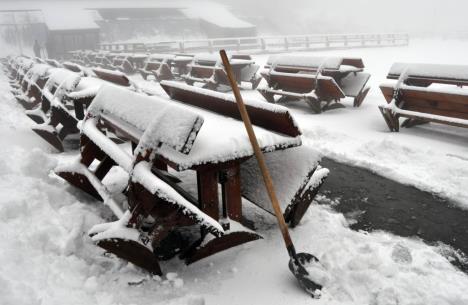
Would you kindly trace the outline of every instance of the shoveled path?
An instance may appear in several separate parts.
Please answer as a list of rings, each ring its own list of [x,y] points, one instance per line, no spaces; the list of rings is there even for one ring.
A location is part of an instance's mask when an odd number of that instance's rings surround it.
[[[369,231],[382,230],[406,237],[418,237],[431,244],[442,242],[453,247],[460,255],[451,255],[454,264],[464,271],[468,272],[468,219],[468,211],[460,209],[449,201],[438,197],[430,193],[384,178],[365,169],[349,166],[326,158],[322,160],[322,165],[330,169],[330,175],[320,191],[328,198],[337,203],[333,207],[338,211],[356,220],[352,225],[352,229]]]

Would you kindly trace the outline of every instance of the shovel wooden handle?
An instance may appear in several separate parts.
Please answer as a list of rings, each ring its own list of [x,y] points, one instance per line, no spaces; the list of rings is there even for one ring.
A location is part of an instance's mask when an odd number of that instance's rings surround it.
[[[295,256],[295,250],[282,212],[275,192],[272,179],[267,168],[264,156],[260,148],[246,108],[236,81],[228,58],[225,51],[221,49],[220,53],[226,73],[233,91],[237,104],[240,113],[250,140],[252,146],[261,171],[265,185],[281,231],[282,235],[290,256]]]

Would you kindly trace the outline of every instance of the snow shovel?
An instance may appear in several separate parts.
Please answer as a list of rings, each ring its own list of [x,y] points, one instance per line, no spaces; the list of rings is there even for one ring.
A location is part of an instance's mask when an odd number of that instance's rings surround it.
[[[297,253],[294,246],[281,210],[273,185],[272,179],[267,168],[263,154],[260,148],[255,134],[247,111],[235,79],[227,56],[225,51],[221,49],[220,53],[224,67],[237,102],[237,105],[246,129],[263,177],[265,185],[273,207],[290,259],[289,264],[289,268],[296,278],[301,286],[311,295],[317,299],[320,295],[322,286],[312,280],[306,268],[307,264],[314,263],[318,263],[318,259],[311,254],[305,253]]]

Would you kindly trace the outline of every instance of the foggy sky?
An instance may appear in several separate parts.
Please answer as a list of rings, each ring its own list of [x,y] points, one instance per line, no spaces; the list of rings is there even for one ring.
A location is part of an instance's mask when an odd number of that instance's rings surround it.
[[[468,11],[468,1],[460,0],[211,0],[232,7],[236,15],[258,25],[259,34],[298,34],[376,32],[408,32],[414,34],[432,34],[452,32],[468,32],[468,19],[465,15]],[[3,2],[12,0],[0,0],[0,9]],[[35,0],[34,3],[40,3],[44,0]],[[63,3],[74,0],[59,0]],[[199,2],[196,0],[188,0],[186,1]]]

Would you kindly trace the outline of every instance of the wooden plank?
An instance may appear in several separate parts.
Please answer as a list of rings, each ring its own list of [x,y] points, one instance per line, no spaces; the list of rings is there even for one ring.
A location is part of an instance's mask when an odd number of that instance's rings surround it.
[[[198,200],[200,205],[200,209],[205,213],[214,219],[218,221],[219,219],[219,210],[218,187],[218,172],[216,168],[212,168],[210,169],[197,171]]]
[[[215,112],[219,114],[240,120],[241,118],[237,106],[234,102],[228,101],[214,95],[211,95],[200,90],[187,86],[182,87],[173,85],[169,82],[162,82],[161,86],[171,98],[186,104],[195,106]],[[249,105],[247,100],[246,106],[253,124],[266,129],[294,137],[301,134],[292,117],[289,112],[275,112],[253,105]]]

